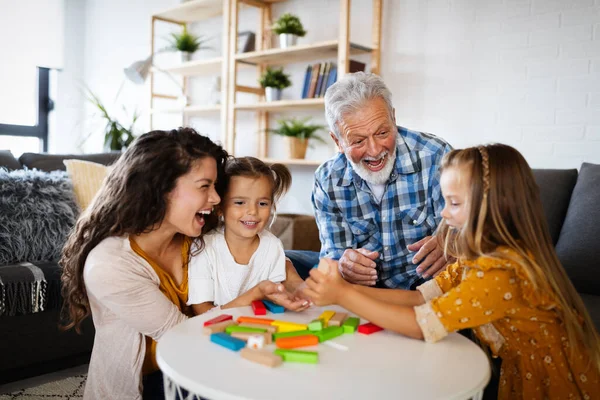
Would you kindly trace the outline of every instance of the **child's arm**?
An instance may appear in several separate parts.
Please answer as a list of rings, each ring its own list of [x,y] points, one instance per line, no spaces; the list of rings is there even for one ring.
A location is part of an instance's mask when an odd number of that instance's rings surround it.
[[[413,307],[419,305],[424,304],[425,300],[421,292],[414,290],[390,289],[375,288],[357,285],[353,287],[353,289],[364,295],[368,296],[373,299],[385,302],[385,303]]]
[[[200,315],[206,312],[215,307],[214,303],[212,302],[202,302],[204,303],[196,304],[192,304],[192,310],[193,308],[194,315]]]

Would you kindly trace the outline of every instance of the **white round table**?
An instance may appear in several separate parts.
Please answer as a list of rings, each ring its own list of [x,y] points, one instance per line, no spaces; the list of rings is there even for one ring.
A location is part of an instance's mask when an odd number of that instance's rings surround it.
[[[332,340],[347,347],[345,351],[321,344],[303,349],[319,352],[319,364],[285,363],[277,368],[271,368],[243,359],[240,354],[211,342],[208,335],[203,334],[203,322],[222,314],[231,314],[236,320],[239,315],[254,316],[251,307],[243,307],[194,317],[178,325],[165,334],[157,345],[157,362],[165,378],[165,391],[168,398],[174,398],[179,386],[191,392],[189,399],[199,396],[212,400],[353,399],[466,399],[478,396],[489,381],[490,369],[487,356],[477,345],[459,334],[451,334],[438,343],[430,344],[387,331],[382,331],[369,335],[345,334]],[[313,307],[300,313],[269,314],[265,317],[308,324],[325,310],[345,311],[337,306]],[[268,349],[276,348],[273,343]]]

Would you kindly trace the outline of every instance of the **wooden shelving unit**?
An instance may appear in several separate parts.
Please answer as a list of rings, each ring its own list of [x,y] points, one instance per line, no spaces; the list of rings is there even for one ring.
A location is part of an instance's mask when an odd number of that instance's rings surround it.
[[[268,150],[269,113],[287,113],[304,110],[324,110],[324,98],[314,98],[265,102],[263,88],[243,86],[237,84],[237,72],[240,67],[256,67],[257,79],[267,66],[307,62],[324,59],[336,59],[338,79],[348,73],[350,56],[370,53],[370,71],[380,73],[380,60],[381,28],[383,0],[372,0],[373,12],[372,45],[368,47],[350,42],[350,0],[339,0],[338,39],[309,44],[300,45],[285,49],[267,48],[272,22],[272,4],[287,0],[191,0],[154,14],[152,18],[152,32],[151,45],[152,55],[157,52],[155,40],[155,25],[160,22],[183,26],[222,15],[223,37],[222,56],[203,60],[195,60],[159,69],[165,73],[183,78],[183,91],[187,91],[188,79],[198,76],[210,76],[221,75],[221,105],[204,105],[194,104],[184,107],[154,108],[156,98],[177,100],[176,96],[154,92],[154,73],[150,76],[151,98],[150,103],[151,113],[150,126],[152,130],[152,116],[161,113],[174,113],[182,115],[185,126],[189,117],[209,117],[220,116],[222,138],[228,151],[233,154],[236,137],[237,112],[256,112],[259,144],[259,157],[269,163],[282,163],[299,166],[319,166],[320,161],[308,160],[269,158]],[[242,6],[253,7],[259,9],[259,19],[256,34],[256,51],[238,54],[237,49],[239,14]],[[250,93],[257,96],[257,101],[249,104],[236,104],[237,93]]]

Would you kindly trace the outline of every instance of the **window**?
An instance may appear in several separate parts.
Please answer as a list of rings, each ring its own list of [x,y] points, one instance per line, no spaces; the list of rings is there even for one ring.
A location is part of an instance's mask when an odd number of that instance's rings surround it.
[[[8,76],[2,86],[10,90],[2,90],[2,95],[0,101],[0,149],[8,149],[17,157],[24,152],[39,152],[48,150],[48,113],[54,108],[49,96],[49,80],[50,72],[48,68],[37,67],[37,69],[23,69]]]

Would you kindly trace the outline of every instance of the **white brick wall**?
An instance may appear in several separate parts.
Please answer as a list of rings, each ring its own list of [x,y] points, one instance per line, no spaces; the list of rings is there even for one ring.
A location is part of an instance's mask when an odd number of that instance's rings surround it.
[[[393,92],[398,122],[412,128],[426,130],[444,137],[457,147],[479,144],[483,142],[505,142],[519,149],[534,168],[578,168],[582,162],[600,163],[600,0],[451,0],[445,1],[399,0],[386,2],[383,74]]]

